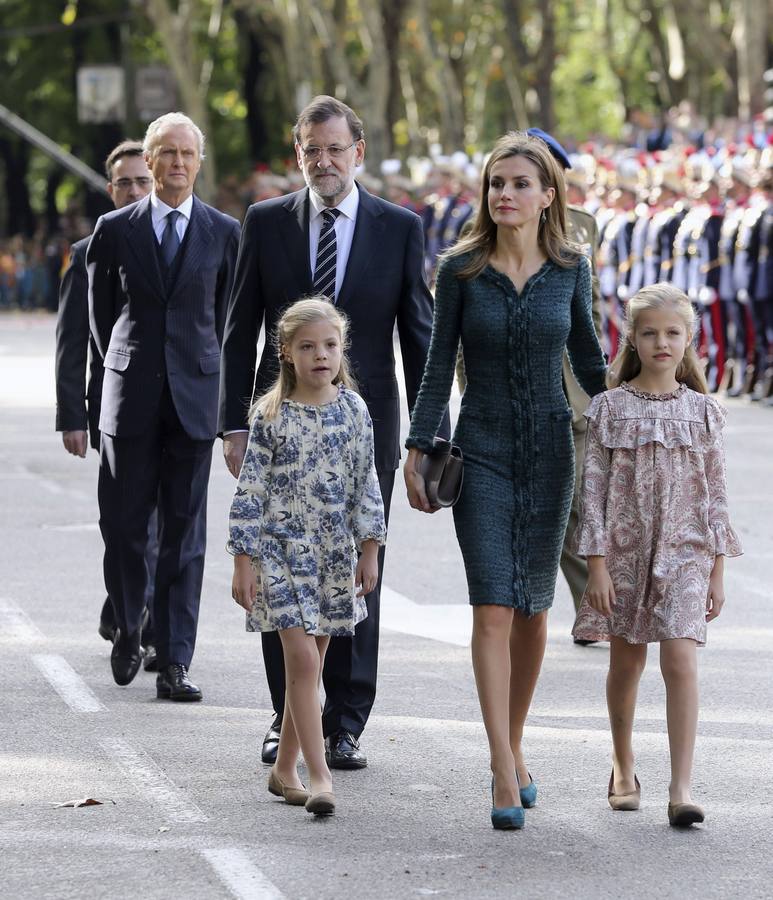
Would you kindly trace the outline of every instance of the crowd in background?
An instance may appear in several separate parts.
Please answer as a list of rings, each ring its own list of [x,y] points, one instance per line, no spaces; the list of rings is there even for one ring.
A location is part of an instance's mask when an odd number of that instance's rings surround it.
[[[596,140],[577,145],[565,140],[573,167],[566,172],[569,203],[586,208],[596,219],[599,235],[596,260],[604,304],[603,341],[605,352],[614,356],[626,299],[646,282],[669,281],[689,293],[700,321],[699,345],[712,390],[746,393],[773,406],[773,215],[771,181],[773,170],[773,132],[761,118],[745,126],[727,120],[709,127],[689,112],[676,110],[659,122],[630,120],[624,144]],[[427,281],[432,284],[438,256],[456,241],[475,211],[483,153],[471,157],[461,151],[445,156],[436,147],[430,157],[383,161],[380,172],[360,171],[357,178],[371,192],[416,212],[424,223]],[[0,309],[56,310],[61,273],[67,267],[70,244],[89,232],[94,225],[73,211],[62,217],[60,233],[26,238],[19,235],[0,241]],[[244,180],[229,176],[219,184],[214,206],[242,221],[249,204],[297,190],[304,183],[294,158],[289,158],[282,173],[259,164]]]

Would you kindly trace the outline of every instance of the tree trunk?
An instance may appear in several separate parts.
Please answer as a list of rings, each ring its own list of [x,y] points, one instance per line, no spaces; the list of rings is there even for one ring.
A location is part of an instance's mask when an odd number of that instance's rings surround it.
[[[464,128],[465,116],[464,99],[449,59],[447,49],[438,45],[432,30],[428,5],[428,0],[417,0],[417,13],[421,34],[426,48],[427,64],[427,80],[436,97],[438,103],[441,128],[441,144],[448,153],[464,147]]]
[[[168,0],[146,0],[145,9],[163,45],[183,103],[184,110],[207,136],[210,120],[206,92],[202,90],[202,62],[196,49],[193,22],[194,13],[189,0],[180,0],[177,12],[173,13]],[[216,163],[214,143],[209,143],[206,148],[206,158],[197,180],[197,194],[206,202],[210,202],[214,196],[216,183]]]
[[[554,120],[552,79],[556,58],[556,43],[555,12],[553,0],[542,0],[541,4],[542,30],[540,46],[535,58],[536,70],[536,90],[540,107],[540,126],[550,134],[554,129]]]
[[[736,49],[738,64],[738,96],[739,118],[746,120],[763,111],[765,105],[764,98],[764,81],[763,77],[766,66],[767,38],[768,34],[768,6],[763,0],[737,0],[734,4],[735,26],[733,33],[733,42]]]
[[[400,63],[400,37],[409,0],[382,0],[383,26],[384,40],[386,48],[389,72],[388,78],[387,119],[388,135],[386,151],[391,157],[394,151],[393,129],[395,124],[399,119],[403,118],[405,103],[401,86]]]

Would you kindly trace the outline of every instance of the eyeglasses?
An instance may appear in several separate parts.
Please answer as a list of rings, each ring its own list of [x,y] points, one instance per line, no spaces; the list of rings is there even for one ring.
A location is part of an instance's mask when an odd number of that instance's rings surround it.
[[[301,148],[301,152],[304,158],[308,160],[315,161],[319,159],[325,151],[331,159],[339,159],[359,141],[354,140],[349,146],[343,147],[335,145],[324,148],[312,146]]]
[[[136,184],[136,186],[143,189],[148,188],[152,185],[152,178],[148,177],[140,177],[136,178],[121,178],[112,183],[115,188],[125,190]]]

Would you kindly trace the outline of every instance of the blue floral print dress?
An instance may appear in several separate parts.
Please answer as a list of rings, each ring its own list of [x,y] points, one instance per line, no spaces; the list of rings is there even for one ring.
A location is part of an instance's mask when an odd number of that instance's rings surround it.
[[[302,626],[308,635],[352,636],[356,624],[367,616],[364,598],[357,598],[354,583],[357,553],[363,541],[370,539],[385,544],[386,532],[383,504],[374,464],[372,424],[365,402],[353,391],[340,386],[336,400],[317,406],[285,400],[275,420],[267,420],[258,412],[251,425],[249,441],[230,512],[229,553],[251,555],[258,582],[257,598],[247,619],[247,631],[273,631]]]

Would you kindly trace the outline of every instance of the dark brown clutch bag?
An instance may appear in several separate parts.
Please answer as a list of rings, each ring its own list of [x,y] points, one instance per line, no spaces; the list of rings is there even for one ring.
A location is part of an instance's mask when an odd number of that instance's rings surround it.
[[[449,441],[435,437],[433,452],[424,454],[418,467],[418,472],[424,477],[426,494],[430,504],[436,508],[453,506],[458,500],[461,492],[463,480],[463,457],[461,449]]]

